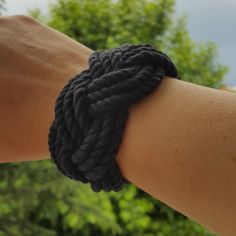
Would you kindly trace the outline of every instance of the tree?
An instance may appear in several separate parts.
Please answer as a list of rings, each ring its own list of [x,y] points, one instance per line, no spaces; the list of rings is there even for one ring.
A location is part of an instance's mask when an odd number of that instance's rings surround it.
[[[93,193],[89,186],[69,180],[56,171],[55,166],[48,160],[29,163],[10,164],[1,165],[0,175],[1,179],[0,186],[0,236],[29,236],[33,234],[47,236],[59,235],[68,236],[80,235],[85,236],[93,235],[152,236],[192,236],[213,235],[202,227],[167,206],[161,202],[154,199],[132,185],[128,185],[124,190],[118,193]],[[183,79],[195,83],[213,87],[219,87],[226,72],[226,67],[216,63],[216,47],[213,43],[197,44],[192,40],[186,28],[186,18],[182,17],[174,22],[173,17],[175,5],[175,0],[115,0],[59,0],[55,3],[51,4],[48,18],[43,17],[38,9],[32,10],[30,14],[91,48],[95,50],[117,46],[123,43],[149,43],[166,52],[176,64]]]
[[[218,64],[216,60],[217,52],[215,44],[211,42],[204,44],[196,44],[191,38],[186,27],[186,17],[182,17],[174,21],[174,12],[175,0],[157,0],[153,1],[143,0],[131,0],[127,1],[123,0],[114,1],[110,0],[91,0],[87,1],[83,0],[59,0],[58,3],[52,4],[50,8],[50,13],[51,19],[46,23],[84,44],[94,50],[99,49],[115,47],[123,43],[149,43],[171,56],[177,67],[183,80],[189,81],[197,84],[219,88],[227,71],[227,67]]]

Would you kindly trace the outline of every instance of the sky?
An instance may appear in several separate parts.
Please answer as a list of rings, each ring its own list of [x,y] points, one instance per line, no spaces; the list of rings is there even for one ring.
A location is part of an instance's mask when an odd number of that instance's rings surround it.
[[[191,37],[197,42],[203,42],[212,41],[216,43],[218,47],[218,62],[228,66],[230,71],[225,80],[225,84],[231,86],[236,86],[236,63],[234,60],[236,53],[236,13],[236,0],[176,0],[176,16],[180,16],[186,13],[188,20],[188,27]],[[8,15],[19,14],[26,14],[28,9],[36,7],[40,8],[43,13],[47,13],[47,7],[50,2],[54,2],[54,0],[6,0],[6,4],[7,12],[4,13]]]

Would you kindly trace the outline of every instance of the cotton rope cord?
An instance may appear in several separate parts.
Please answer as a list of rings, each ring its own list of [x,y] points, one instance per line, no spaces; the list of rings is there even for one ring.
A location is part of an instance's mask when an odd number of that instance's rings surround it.
[[[123,177],[115,158],[122,140],[122,136],[126,125],[126,121],[128,117],[129,107],[143,98],[155,90],[165,76],[180,79],[175,66],[167,55],[155,49],[150,44],[124,44],[119,47],[103,50],[94,51],[89,58],[89,67],[73,77],[67,84],[61,92],[56,101],[55,108],[55,118],[49,130],[49,138],[48,143],[51,156],[59,171],[70,178],[85,183],[90,183],[92,190],[98,192],[102,190],[107,191],[120,191],[124,185],[129,182]]]

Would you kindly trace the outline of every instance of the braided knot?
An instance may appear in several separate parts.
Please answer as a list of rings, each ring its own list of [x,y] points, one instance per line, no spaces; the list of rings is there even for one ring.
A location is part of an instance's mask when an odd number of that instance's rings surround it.
[[[89,69],[83,71],[79,74],[73,77],[64,88],[57,99],[55,107],[55,119],[51,126],[49,134],[49,148],[52,157],[59,170],[65,175],[73,179],[82,181],[84,183],[89,182],[93,190],[97,192],[102,189],[105,191],[119,191],[122,187],[124,183],[128,182],[122,175],[115,159],[122,137],[128,115],[128,110],[131,105],[137,102],[153,91],[160,83],[165,76],[168,76],[179,79],[176,68],[168,57],[163,53],[154,49],[151,45],[146,44],[134,45],[125,44],[118,48],[96,51],[92,53],[89,59]]]

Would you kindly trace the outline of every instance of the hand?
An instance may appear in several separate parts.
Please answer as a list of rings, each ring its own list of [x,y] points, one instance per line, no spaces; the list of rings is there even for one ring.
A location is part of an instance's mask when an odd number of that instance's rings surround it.
[[[19,15],[17,16],[4,16],[0,17],[0,105],[1,109],[0,124],[0,150],[1,161],[37,159],[48,158],[47,141],[48,130],[54,115],[54,103],[58,94],[72,76],[78,73],[83,69],[87,67],[88,56],[92,51],[88,48],[75,41],[63,34],[47,26],[42,24],[30,17]]]

